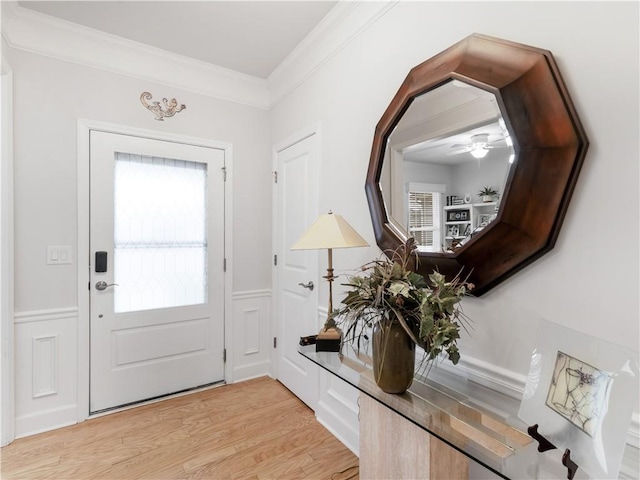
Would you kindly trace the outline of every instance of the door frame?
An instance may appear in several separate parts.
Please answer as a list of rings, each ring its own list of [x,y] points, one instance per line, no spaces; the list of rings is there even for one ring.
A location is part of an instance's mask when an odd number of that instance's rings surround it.
[[[224,150],[225,157],[226,177],[224,197],[224,246],[226,262],[226,270],[224,274],[224,347],[227,351],[224,367],[224,382],[233,383],[233,324],[231,320],[233,295],[232,288],[233,270],[232,231],[233,221],[232,217],[233,153],[232,143],[146,129],[85,119],[78,119],[77,156],[77,219],[78,317],[77,339],[78,343],[77,382],[78,387],[77,410],[77,421],[82,422],[91,416],[89,412],[90,338],[89,318],[90,296],[89,288],[90,280],[90,246],[89,242],[90,214],[89,204],[90,200],[89,180],[90,154],[90,134],[92,130],[211,148]]]
[[[1,60],[2,92],[2,98],[0,116],[2,143],[0,174],[0,232],[2,232],[0,244],[0,320],[0,350],[2,354],[0,361],[0,446],[4,446],[15,440],[15,368],[14,355],[15,349],[14,318],[14,232],[13,127],[13,69],[3,56]]]
[[[277,207],[278,203],[278,189],[275,180],[275,173],[278,168],[278,154],[287,148],[316,134],[317,144],[318,161],[322,159],[321,128],[320,123],[318,122],[310,125],[287,137],[283,140],[275,144],[272,148],[272,165],[273,169],[272,188],[272,245],[273,255],[278,255],[277,249],[278,231],[279,220]],[[278,316],[281,295],[278,275],[278,271],[272,259],[272,291],[271,314],[271,330],[274,334],[274,338],[282,339],[281,325]],[[270,376],[276,380],[278,377],[278,367],[279,363],[278,354],[278,349],[275,347],[271,349],[270,360]],[[317,315],[319,303],[317,303],[315,310]],[[318,170],[321,171],[320,164]],[[320,196],[320,187],[318,190]]]

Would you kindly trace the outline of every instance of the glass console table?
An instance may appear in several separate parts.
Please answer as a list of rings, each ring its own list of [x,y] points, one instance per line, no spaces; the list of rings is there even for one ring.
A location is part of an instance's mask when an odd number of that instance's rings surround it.
[[[360,391],[361,471],[362,475],[363,454],[373,461],[390,449],[403,450],[392,454],[391,462],[400,457],[402,462],[412,461],[413,456],[401,445],[403,433],[397,434],[383,447],[384,439],[392,428],[406,432],[417,427],[427,443],[430,439],[442,445],[435,455],[433,447],[426,455],[434,463],[450,454],[459,457],[458,464],[464,461],[463,470],[471,459],[504,479],[567,478],[567,470],[561,463],[562,451],[538,453],[538,443],[526,433],[528,427],[516,417],[520,403],[505,395],[435,367],[431,369],[427,378],[417,376],[408,391],[400,395],[383,393],[374,383],[370,358],[354,351],[348,346],[343,346],[343,353],[319,352],[312,346],[299,346],[299,353],[329,372],[350,384]],[[386,416],[386,411],[398,419],[387,422],[367,442],[367,447],[379,450],[374,453],[362,451],[367,434],[363,436],[364,407],[376,411],[368,423],[379,423],[380,415]],[[453,473],[458,466],[447,465],[438,472],[431,467],[431,473],[422,478],[446,478],[461,478],[468,471]],[[412,478],[416,473],[404,473]],[[420,444],[424,440],[413,440]],[[586,478],[579,475],[573,478]]]

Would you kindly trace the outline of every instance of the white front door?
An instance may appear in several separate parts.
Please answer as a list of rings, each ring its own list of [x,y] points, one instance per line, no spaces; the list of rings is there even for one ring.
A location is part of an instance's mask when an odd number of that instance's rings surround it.
[[[280,335],[278,341],[278,380],[315,411],[318,399],[318,371],[316,365],[300,355],[297,350],[300,337],[315,334],[319,331],[318,318],[318,289],[324,286],[319,284],[318,267],[318,252],[313,250],[291,251],[291,247],[302,234],[318,217],[318,144],[317,133],[277,152],[277,201],[276,238],[278,292],[276,301]],[[314,289],[305,288],[300,284],[313,283]]]
[[[224,377],[224,150],[96,131],[90,132],[90,409],[92,413],[221,381]]]

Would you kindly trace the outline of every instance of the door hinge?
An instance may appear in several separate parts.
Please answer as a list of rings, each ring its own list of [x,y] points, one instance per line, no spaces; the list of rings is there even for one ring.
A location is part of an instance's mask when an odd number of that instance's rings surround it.
[[[227,358],[227,352],[226,348],[224,349],[223,350],[223,362],[226,362]]]
[[[274,181],[274,183],[278,184],[278,173],[277,171],[273,171]]]
[[[226,272],[227,270],[227,260],[225,257],[223,260],[223,272]]]
[[[274,349],[277,348],[277,337],[273,337],[273,347]]]
[[[90,292],[90,288],[91,282],[88,282],[88,289]]]
[[[274,266],[277,266],[277,254],[274,254]]]
[[[223,181],[225,181],[226,183],[227,177],[227,167],[225,166],[224,165],[221,169],[223,173]]]

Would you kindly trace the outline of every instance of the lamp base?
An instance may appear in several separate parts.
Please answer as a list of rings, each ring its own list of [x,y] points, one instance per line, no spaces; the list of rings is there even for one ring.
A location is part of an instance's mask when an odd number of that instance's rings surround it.
[[[316,337],[316,352],[326,351],[327,352],[339,352],[341,344],[342,338],[342,333],[340,329],[336,327],[330,327],[328,328],[323,328],[320,332]]]

